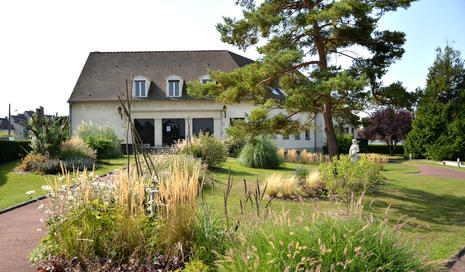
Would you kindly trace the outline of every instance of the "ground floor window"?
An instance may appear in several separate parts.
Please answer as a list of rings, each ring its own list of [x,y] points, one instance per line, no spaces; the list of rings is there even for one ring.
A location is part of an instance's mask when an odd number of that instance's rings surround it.
[[[204,134],[208,133],[211,135],[215,134],[214,133],[214,123],[213,118],[194,118],[193,121],[193,134],[197,136],[198,136],[200,132],[201,130]]]
[[[134,119],[134,122],[135,128],[143,144],[147,145],[154,146],[154,120],[152,119]]]
[[[162,130],[163,128],[162,137],[162,145],[165,146],[170,146],[179,140],[184,140],[185,138],[185,119],[162,119]]]

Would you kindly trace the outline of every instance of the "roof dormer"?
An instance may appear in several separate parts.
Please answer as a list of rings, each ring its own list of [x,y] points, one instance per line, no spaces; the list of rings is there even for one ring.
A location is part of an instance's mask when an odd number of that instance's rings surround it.
[[[169,97],[181,97],[182,95],[182,93],[183,81],[181,77],[176,75],[171,75],[173,76],[169,76],[166,80],[166,96]]]
[[[148,94],[149,82],[146,77],[140,76],[135,76],[133,82],[133,97],[138,98],[143,98],[147,97]]]

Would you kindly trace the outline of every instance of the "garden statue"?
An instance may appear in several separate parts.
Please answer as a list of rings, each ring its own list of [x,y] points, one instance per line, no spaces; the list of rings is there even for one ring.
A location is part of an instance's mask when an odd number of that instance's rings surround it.
[[[349,150],[349,154],[351,157],[351,159],[354,163],[355,162],[360,160],[360,156],[358,154],[360,151],[359,146],[356,142],[356,139],[353,139],[352,142],[352,144]]]

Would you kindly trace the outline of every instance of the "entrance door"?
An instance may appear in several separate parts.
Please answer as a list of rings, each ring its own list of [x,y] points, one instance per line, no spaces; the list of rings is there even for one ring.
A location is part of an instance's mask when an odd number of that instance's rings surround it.
[[[134,119],[134,123],[136,130],[144,145],[153,146],[154,146],[154,119]]]
[[[213,118],[194,118],[193,121],[193,134],[197,136],[198,136],[200,132],[201,130],[204,134],[208,133],[213,136],[214,132]]]
[[[185,139],[185,119],[162,119],[162,125],[163,129],[162,138],[162,142],[163,146],[170,146],[177,141],[181,139]]]

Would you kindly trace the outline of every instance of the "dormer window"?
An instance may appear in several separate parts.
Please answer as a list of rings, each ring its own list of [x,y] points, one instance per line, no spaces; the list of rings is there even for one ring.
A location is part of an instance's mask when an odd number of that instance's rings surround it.
[[[147,97],[148,91],[148,80],[145,78],[141,76],[136,76],[135,78],[134,76],[133,91],[133,96],[136,97]]]
[[[138,97],[145,97],[146,95],[146,82],[143,80],[136,80],[135,83],[135,96]]]
[[[176,75],[172,75],[166,78],[166,96],[169,97],[181,97],[182,95],[183,83],[183,79],[180,77]]]
[[[202,85],[208,83],[208,82],[212,82],[212,81],[209,77],[207,73],[206,75],[204,75],[199,78]]]
[[[180,97],[180,80],[169,80],[168,83],[168,96],[171,97]]]

